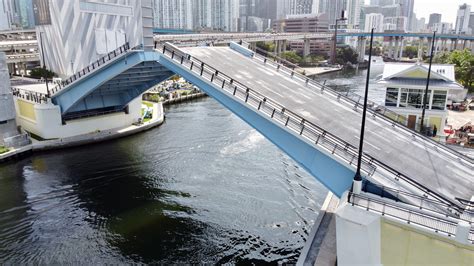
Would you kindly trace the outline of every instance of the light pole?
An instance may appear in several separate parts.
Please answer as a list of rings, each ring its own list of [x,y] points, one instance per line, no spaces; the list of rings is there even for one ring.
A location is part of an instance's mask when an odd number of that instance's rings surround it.
[[[370,73],[371,61],[373,42],[374,28],[372,28],[371,33],[368,64],[366,82],[363,108],[360,138],[357,166],[356,173],[354,179],[352,190],[353,193],[358,194],[361,192],[362,186],[362,177],[360,172],[361,168],[361,164],[363,149],[365,126],[367,107],[368,93]]]
[[[420,132],[422,133],[426,133],[423,128],[424,126],[424,121],[426,105],[427,101],[428,93],[430,78],[432,63],[433,56],[434,52],[434,46],[436,34],[436,31],[434,31],[433,34],[431,48],[429,64],[428,72],[427,77],[426,86],[423,99],[422,113],[421,117],[420,128]]]
[[[336,64],[336,60],[337,44],[337,35],[338,21],[344,21],[348,19],[346,18],[344,18],[344,9],[341,13],[341,18],[335,20],[334,38],[333,43],[333,48],[331,56],[331,62],[334,66]]]
[[[40,36],[41,50],[42,55],[43,67],[44,76],[46,84],[47,94],[48,98],[50,95],[50,93],[48,83],[47,74],[45,64],[45,57],[43,45],[43,41],[42,34],[44,32],[40,32]]]

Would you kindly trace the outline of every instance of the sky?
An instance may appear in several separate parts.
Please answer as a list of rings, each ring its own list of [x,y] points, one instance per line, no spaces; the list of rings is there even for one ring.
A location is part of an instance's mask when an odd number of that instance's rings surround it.
[[[423,17],[426,19],[426,23],[428,24],[429,14],[434,13],[438,13],[442,14],[442,22],[454,23],[453,24],[454,27],[457,11],[460,5],[466,3],[471,6],[471,12],[474,12],[474,0],[414,0],[414,11],[419,19]],[[365,0],[366,4],[369,4],[370,0]]]

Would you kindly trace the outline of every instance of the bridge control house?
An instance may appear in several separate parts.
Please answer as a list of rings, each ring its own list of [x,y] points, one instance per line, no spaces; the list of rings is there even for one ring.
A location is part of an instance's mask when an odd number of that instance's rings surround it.
[[[386,88],[385,106],[391,110],[398,114],[394,119],[402,123],[411,129],[420,130],[422,111],[428,71],[428,65],[422,64],[390,63],[386,63],[384,69],[383,75],[379,83],[384,84]],[[431,136],[436,132],[436,136],[444,136],[443,129],[445,125],[448,112],[446,107],[448,96],[454,90],[464,90],[463,86],[455,81],[454,65],[441,65],[432,64],[431,73],[426,105],[424,125],[430,129],[428,131]]]

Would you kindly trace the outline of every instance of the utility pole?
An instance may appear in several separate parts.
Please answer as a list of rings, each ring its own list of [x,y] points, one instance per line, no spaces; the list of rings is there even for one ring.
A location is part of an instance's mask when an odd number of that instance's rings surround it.
[[[434,46],[436,34],[436,31],[434,31],[433,34],[431,48],[429,64],[428,72],[427,77],[426,86],[423,99],[422,113],[421,118],[420,127],[420,131],[422,134],[427,132],[424,132],[424,121],[426,105],[427,101],[428,93],[430,78],[432,63],[433,56],[434,52]]]
[[[356,173],[354,177],[352,191],[353,193],[358,194],[361,192],[362,186],[362,177],[360,172],[361,168],[363,149],[365,126],[367,108],[368,92],[369,86],[370,72],[372,52],[373,42],[374,28],[371,29],[371,34],[369,52],[368,66],[367,73],[365,91],[362,118],[360,137],[357,166]]]
[[[331,62],[334,66],[336,63],[337,43],[337,37],[338,21],[343,21],[348,19],[346,18],[344,18],[344,10],[342,10],[341,13],[341,18],[337,19],[336,17],[335,23],[334,36],[332,53],[331,54]]]

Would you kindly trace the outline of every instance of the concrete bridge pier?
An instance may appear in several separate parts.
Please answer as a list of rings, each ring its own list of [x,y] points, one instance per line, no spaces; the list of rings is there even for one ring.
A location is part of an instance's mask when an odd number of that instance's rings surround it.
[[[275,40],[274,43],[274,53],[275,55],[279,55],[279,41]]]
[[[303,52],[303,56],[306,57],[310,55],[310,40],[305,38],[304,41]]]
[[[419,40],[418,48],[417,59],[418,61],[422,61],[423,59],[423,54],[424,42],[425,38],[424,37],[420,37]]]
[[[393,46],[394,38],[392,37],[387,38],[389,39],[388,44],[386,55],[388,58],[392,58],[393,48]]]
[[[446,41],[446,39],[442,39],[441,42],[441,49],[443,52],[448,51],[447,39]]]
[[[472,52],[470,53],[474,53],[474,48],[473,41],[471,40],[467,40],[467,48]]]
[[[401,59],[403,56],[404,45],[404,41],[405,41],[403,37],[400,37],[399,53],[397,55],[397,61],[401,60]]]
[[[253,51],[255,51],[257,47],[256,45],[258,44],[255,42],[249,42],[249,47],[248,48]]]
[[[366,43],[367,38],[365,37],[358,37],[357,42],[357,48],[358,58],[358,62],[364,62],[365,55]]]
[[[281,55],[281,53],[286,51],[286,40],[275,40],[275,45],[274,52],[277,56]]]
[[[450,39],[450,43],[449,50],[450,52],[454,50],[455,50],[455,39]]]
[[[399,37],[395,37],[394,50],[393,48],[392,59],[393,59],[397,61],[398,59],[399,52],[400,48],[400,41]]]

